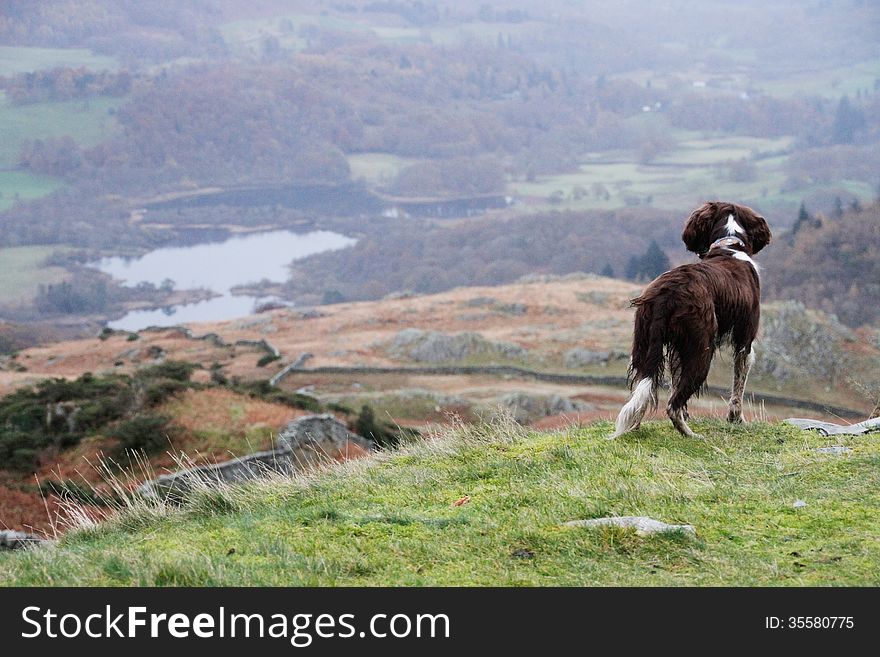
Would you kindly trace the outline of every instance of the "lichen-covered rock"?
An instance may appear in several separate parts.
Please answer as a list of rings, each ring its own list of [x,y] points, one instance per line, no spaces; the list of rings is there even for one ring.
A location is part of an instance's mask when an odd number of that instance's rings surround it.
[[[668,532],[682,532],[693,536],[697,533],[691,524],[670,524],[645,516],[625,516],[623,517],[610,517],[570,521],[563,524],[569,527],[583,527],[592,528],[608,526],[614,526],[634,529],[637,535],[649,535]]]
[[[753,373],[784,382],[807,376],[836,382],[850,367],[848,354],[842,349],[842,343],[855,340],[852,331],[840,323],[835,316],[806,308],[802,303],[792,301],[765,304],[762,308],[762,329],[758,340],[755,344],[756,360]]]
[[[12,530],[0,530],[0,550],[12,550],[35,546],[45,542],[44,539],[34,535]]]
[[[418,362],[434,363],[457,362],[471,358],[483,358],[508,360],[526,356],[527,350],[513,343],[491,341],[476,332],[464,332],[452,334],[410,328],[399,331],[387,348],[395,357],[408,359]]]
[[[579,347],[568,350],[564,355],[564,365],[568,368],[576,368],[593,365],[606,365],[611,357],[610,351],[595,351]]]
[[[164,475],[141,485],[138,490],[141,495],[151,498],[179,497],[194,488],[208,486],[214,483],[232,483],[257,478],[271,474],[292,474],[331,461],[342,461],[367,455],[372,448],[372,441],[353,433],[333,416],[328,414],[305,416],[289,423],[277,436],[278,448],[215,464],[200,466]]]
[[[533,394],[521,392],[505,395],[501,400],[502,406],[509,410],[516,421],[520,423],[525,423],[549,416],[586,411],[594,407],[579,400],[573,400],[554,394]]]

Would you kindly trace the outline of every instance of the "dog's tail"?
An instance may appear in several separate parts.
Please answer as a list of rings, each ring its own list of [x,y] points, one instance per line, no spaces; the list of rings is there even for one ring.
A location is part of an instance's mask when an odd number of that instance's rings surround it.
[[[657,390],[662,379],[665,367],[664,346],[666,342],[667,324],[665,314],[656,308],[657,300],[650,302],[643,297],[633,299],[632,304],[636,309],[632,355],[628,378],[632,396],[620,411],[616,423],[615,432],[611,437],[612,439],[638,427],[649,407],[657,405]]]

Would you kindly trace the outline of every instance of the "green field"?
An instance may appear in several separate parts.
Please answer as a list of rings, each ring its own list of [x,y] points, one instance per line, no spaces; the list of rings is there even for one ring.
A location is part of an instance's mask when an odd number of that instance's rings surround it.
[[[851,180],[839,180],[832,184],[818,183],[794,190],[787,190],[785,165],[793,140],[789,137],[770,139],[744,136],[708,137],[677,131],[673,148],[660,154],[648,163],[638,163],[638,153],[630,151],[586,153],[577,172],[539,177],[533,181],[513,180],[508,186],[512,194],[530,199],[529,207],[562,207],[572,209],[613,209],[626,206],[645,205],[662,209],[679,209],[689,207],[711,198],[734,198],[742,202],[765,207],[798,204],[811,193],[843,189],[865,200],[872,198],[873,191],[870,184]],[[746,159],[754,168],[753,176],[746,180],[731,179],[728,163]]]
[[[124,101],[118,98],[101,98],[20,105],[14,105],[0,95],[0,166],[13,166],[17,164],[22,142],[27,139],[49,138],[70,135],[82,146],[92,146],[106,138],[117,125],[111,112]]]
[[[417,158],[409,158],[387,153],[373,152],[375,153],[360,153],[347,155],[351,173],[353,179],[364,179],[369,185],[378,186],[385,186],[392,182],[401,170],[407,166],[419,161]]]
[[[814,451],[832,441],[782,425],[754,424],[736,427],[714,419],[693,422],[706,441],[685,440],[666,423],[650,423],[629,436],[609,443],[610,422],[558,433],[531,433],[514,425],[467,428],[364,461],[350,462],[305,478],[273,480],[195,494],[182,509],[135,501],[115,520],[69,534],[55,547],[0,555],[0,581],[8,585],[406,585],[879,585],[877,523],[880,501],[880,434],[843,438],[853,451],[840,457]],[[630,530],[564,527],[563,522],[611,515],[646,515],[666,522],[693,524],[696,537],[681,533],[641,537]]]
[[[341,32],[370,33],[383,40],[394,42],[428,42],[441,45],[452,45],[473,41],[493,44],[499,36],[518,38],[541,27],[541,22],[525,21],[518,23],[487,23],[481,22],[463,23],[452,26],[413,27],[375,22],[381,16],[375,15],[360,20],[337,14],[329,15],[291,13],[256,19],[233,21],[219,26],[224,39],[233,49],[257,55],[261,54],[265,38],[276,38],[280,47],[287,50],[298,51],[306,47],[308,39],[299,31],[305,26],[312,26]]]
[[[837,98],[844,95],[855,96],[859,91],[873,93],[878,89],[875,85],[880,84],[880,58],[861,62],[851,66],[794,75],[778,80],[756,81],[756,86],[765,93],[776,96],[822,96],[830,98]]]
[[[59,267],[44,267],[43,264],[48,256],[62,249],[51,246],[27,246],[0,249],[0,305],[13,305],[29,301],[36,295],[39,285],[56,283],[64,279],[66,273],[64,269]]]
[[[119,66],[115,58],[96,54],[86,48],[49,48],[6,46],[0,46],[0,76],[7,76],[34,71],[59,67],[67,67],[76,68],[83,67],[93,70],[116,70]]]
[[[0,211],[10,208],[17,198],[22,200],[38,198],[50,193],[64,184],[60,180],[23,171],[12,170],[18,165],[22,144],[25,140],[50,138],[70,135],[83,147],[93,146],[109,136],[117,125],[111,111],[122,103],[123,99],[111,98],[15,105],[4,98],[0,91]]]
[[[16,200],[25,200],[39,198],[48,194],[64,185],[58,180],[49,176],[34,175],[25,171],[0,171],[0,212],[14,206]]]

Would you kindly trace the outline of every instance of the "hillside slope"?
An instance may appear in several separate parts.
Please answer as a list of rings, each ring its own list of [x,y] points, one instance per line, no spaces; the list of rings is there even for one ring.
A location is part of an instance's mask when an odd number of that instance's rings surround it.
[[[682,439],[665,423],[653,423],[618,441],[608,442],[609,422],[552,433],[529,432],[512,424],[460,427],[400,450],[330,468],[304,479],[266,481],[192,497],[183,509],[134,505],[108,524],[67,534],[56,546],[0,555],[0,581],[10,585],[817,585],[822,584],[877,585],[880,547],[876,531],[880,508],[880,434],[844,438],[851,451],[838,455],[815,451],[831,441],[781,424],[728,425],[714,420],[696,420],[697,429],[708,437],[704,443]],[[628,530],[562,527],[565,521],[611,515],[647,515],[671,523],[691,523],[696,529],[695,539],[683,534],[641,537]]]

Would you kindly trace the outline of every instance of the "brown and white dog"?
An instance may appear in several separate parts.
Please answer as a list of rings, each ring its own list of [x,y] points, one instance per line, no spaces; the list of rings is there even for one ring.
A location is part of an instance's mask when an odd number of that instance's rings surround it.
[[[699,438],[688,426],[687,402],[704,387],[716,347],[728,342],[734,353],[734,374],[728,416],[730,422],[742,422],[742,397],[749,370],[753,362],[752,344],[757,334],[760,312],[760,283],[758,266],[751,257],[770,243],[771,232],[764,218],[748,207],[726,202],[709,202],[696,209],[687,220],[682,236],[687,249],[700,255],[701,262],[682,265],[660,275],[631,303],[636,308],[632,354],[629,377],[632,396],[617,418],[614,438],[637,428],[649,406],[657,405],[657,390],[668,364],[671,383],[667,414],[678,431],[687,436]]]

